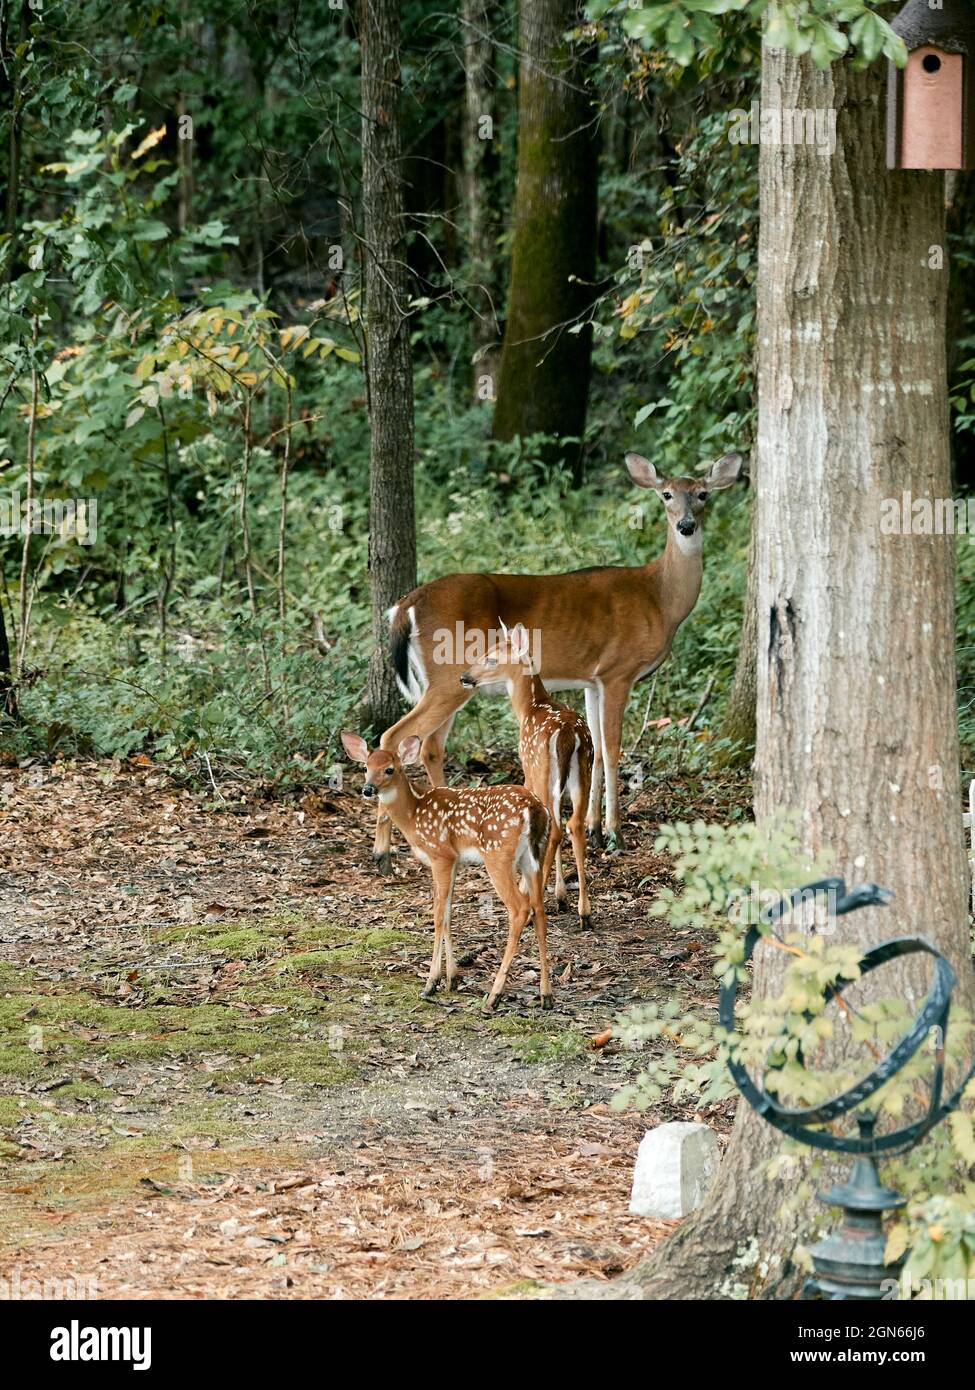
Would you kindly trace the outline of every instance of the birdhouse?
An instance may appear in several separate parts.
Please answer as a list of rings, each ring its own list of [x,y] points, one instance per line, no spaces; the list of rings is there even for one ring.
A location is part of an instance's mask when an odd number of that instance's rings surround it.
[[[935,9],[931,0],[909,0],[891,24],[904,41],[908,51],[907,65],[901,70],[888,61],[887,136],[887,164],[889,168],[936,170],[967,170],[975,168],[975,9],[969,0],[942,0]]]

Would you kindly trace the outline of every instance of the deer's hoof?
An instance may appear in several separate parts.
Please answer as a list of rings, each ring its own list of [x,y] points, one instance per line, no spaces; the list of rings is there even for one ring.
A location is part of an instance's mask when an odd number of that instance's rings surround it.
[[[587,839],[594,849],[602,849],[604,844],[602,830],[601,826],[592,826],[586,828],[586,833]]]
[[[541,1006],[542,1010],[552,1010],[554,1007],[554,1000],[553,995],[550,993],[541,995]]]
[[[382,853],[374,853],[373,858],[376,872],[382,876],[391,876],[392,870],[391,855],[389,851]]]
[[[483,1005],[483,1009],[485,1013],[493,1013],[498,1001],[499,995],[493,995],[486,998]]]
[[[579,920],[580,930],[589,931],[593,929],[592,918],[590,914],[582,914]]]
[[[432,1001],[435,997],[437,990],[437,986],[435,982],[434,984],[426,986],[421,993],[421,999],[428,1002]]]
[[[567,912],[569,907],[568,896],[556,897],[555,912],[559,913]]]
[[[605,850],[611,854],[616,854],[624,851],[625,845],[621,831],[609,831],[606,837]]]

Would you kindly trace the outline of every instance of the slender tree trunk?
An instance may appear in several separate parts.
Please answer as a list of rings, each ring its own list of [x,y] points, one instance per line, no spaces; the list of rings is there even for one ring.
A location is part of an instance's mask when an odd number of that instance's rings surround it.
[[[193,172],[193,139],[183,137],[183,125],[187,112],[186,94],[181,92],[177,99],[177,151],[179,179],[178,224],[180,230],[184,231],[192,222],[194,185]]]
[[[400,701],[390,660],[385,611],[416,585],[416,547],[413,480],[413,385],[405,237],[400,114],[400,28],[398,0],[367,0],[359,10],[362,75],[363,225],[364,234],[366,366],[371,436],[369,539],[373,649],[367,685],[368,718],[376,733],[388,727],[398,716]]]
[[[763,145],[760,155],[761,224],[758,291],[759,391],[757,578],[758,585],[756,815],[764,821],[794,809],[805,845],[853,882],[873,879],[896,893],[892,906],[842,919],[864,948],[893,935],[922,930],[949,956],[959,976],[958,1002],[971,1008],[972,986],[954,682],[953,559],[950,537],[882,534],[880,503],[906,490],[930,498],[950,497],[944,336],[947,271],[928,269],[929,248],[944,245],[943,176],[884,169],[883,67],[856,72],[844,61],[825,73],[780,50],[764,50],[762,107],[837,109],[837,145],[832,159],[808,145]],[[796,1178],[769,1180],[762,1163],[780,1147],[778,1135],[742,1103],[718,1180],[705,1204],[628,1277],[619,1297],[791,1297],[799,1280],[791,1253],[810,1228],[814,1203],[782,1211]],[[919,1006],[929,975],[915,956],[886,967],[870,980],[873,996],[902,997]],[[753,988],[762,994],[781,980],[781,951],[758,951]]]
[[[496,256],[496,226],[492,208],[492,185],[497,173],[495,75],[493,67],[494,51],[490,36],[496,15],[494,0],[461,0],[461,41],[463,45],[466,93],[464,143],[465,194],[468,226],[468,245],[472,301],[476,310],[473,329],[473,343],[476,357],[475,380],[482,375],[493,376],[495,370],[490,358],[490,349],[498,340]]]
[[[583,320],[594,296],[597,224],[597,180],[596,113],[588,86],[594,51],[567,42],[564,33],[582,20],[578,0],[525,0],[521,3],[518,161],[512,262],[494,433],[501,441],[539,433],[581,440],[585,425],[590,374],[591,330],[568,331]],[[552,454],[569,459],[577,482],[582,478],[582,444],[558,446]]]
[[[13,717],[17,716],[16,690],[14,685],[10,646],[7,632],[2,598],[0,598],[0,712]]]
[[[12,238],[16,236],[19,209],[23,118],[22,113],[25,60],[15,55],[15,48],[26,43],[29,34],[30,14],[28,0],[15,0],[4,9],[1,35],[5,70],[9,72],[13,68],[13,80],[9,88],[10,115],[4,220],[4,231]],[[12,13],[20,11],[16,32],[13,24]],[[9,275],[13,274],[11,257]]]
[[[0,11],[0,46],[6,71],[14,70],[14,78],[4,98],[9,103],[10,115],[3,226],[12,243],[17,237],[18,230],[22,152],[22,80],[23,60],[15,57],[14,48],[26,42],[29,32],[30,15],[27,0],[2,7]],[[10,637],[7,632],[2,599],[0,599],[0,711],[16,718],[18,713]],[[17,258],[9,249],[5,277],[8,282],[14,278]],[[15,615],[11,604],[11,625],[15,624]],[[15,12],[18,16],[16,30],[13,17]]]
[[[719,752],[715,757],[715,766],[731,766],[743,764],[750,760],[756,731],[758,600],[757,563],[757,508],[753,500],[751,512],[746,587],[739,651],[733,683],[722,722],[717,732],[718,738],[732,741],[735,746],[732,750]],[[753,464],[751,478],[753,492],[755,485],[755,472]]]

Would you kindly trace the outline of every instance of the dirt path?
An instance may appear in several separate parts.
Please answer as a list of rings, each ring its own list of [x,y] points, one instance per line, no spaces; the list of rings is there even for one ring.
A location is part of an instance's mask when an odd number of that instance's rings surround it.
[[[593,857],[595,932],[581,934],[572,915],[553,918],[550,939],[557,1009],[541,1014],[530,942],[512,973],[511,992],[494,1018],[479,1007],[498,960],[504,925],[483,875],[470,869],[457,885],[457,938],[468,962],[462,991],[425,1005],[418,996],[431,945],[429,885],[423,867],[401,852],[391,882],[369,870],[370,814],[355,793],[231,801],[178,789],[157,768],[92,766],[0,768],[0,1280],[89,1280],[103,1297],[458,1297],[529,1292],[535,1281],[611,1276],[631,1266],[668,1227],[626,1215],[633,1156],[647,1118],[611,1111],[608,1101],[642,1059],[616,1042],[591,1044],[630,1003],[649,998],[713,999],[706,949],[646,915],[668,865],[653,853],[652,799],[676,814],[727,821],[742,804],[740,782],[655,787],[630,808],[630,850],[623,858]],[[686,1114],[661,1104],[650,1122]]]

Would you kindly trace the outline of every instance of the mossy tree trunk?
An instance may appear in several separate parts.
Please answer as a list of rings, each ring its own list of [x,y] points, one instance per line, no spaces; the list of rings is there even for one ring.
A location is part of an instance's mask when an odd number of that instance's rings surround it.
[[[758,284],[759,414],[756,561],[758,631],[755,811],[763,822],[794,810],[805,846],[852,883],[872,879],[894,891],[893,904],[843,918],[842,932],[866,947],[890,936],[923,931],[947,954],[959,976],[957,1002],[970,1008],[973,999],[954,678],[953,559],[951,537],[882,534],[880,502],[909,488],[915,496],[950,497],[945,352],[946,269],[932,269],[931,247],[944,247],[943,175],[886,171],[884,156],[884,70],[881,64],[859,73],[844,61],[821,73],[806,60],[767,47],[763,65],[762,108],[835,108],[838,146],[830,159],[808,145],[763,145],[760,154],[761,223]],[[742,1103],[718,1179],[706,1203],[628,1277],[618,1296],[655,1298],[790,1297],[800,1282],[792,1252],[809,1231],[817,1206],[812,1200],[785,1206],[797,1178],[769,1179],[762,1163],[780,1148],[778,1135]],[[929,969],[912,956],[887,966],[869,981],[873,995],[903,998],[918,1007],[929,983]],[[774,991],[782,979],[782,951],[757,951],[754,990]]]
[[[370,472],[369,549],[373,646],[367,683],[367,716],[375,732],[383,731],[398,718],[400,699],[389,654],[385,611],[416,584],[416,549],[414,493],[413,386],[405,228],[400,113],[400,28],[398,0],[368,0],[359,7],[361,68],[363,173],[362,179],[366,370],[371,437]]]
[[[539,433],[581,441],[585,425],[590,374],[591,330],[587,325],[575,333],[594,297],[597,225],[597,113],[588,85],[595,54],[591,46],[569,42],[564,35],[583,18],[578,0],[522,0],[520,18],[519,128],[513,246],[503,349],[494,421],[495,437],[504,441]],[[582,443],[557,446],[552,453],[568,460],[577,483],[582,477]]]

